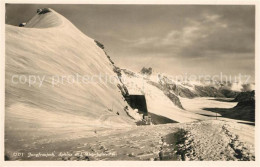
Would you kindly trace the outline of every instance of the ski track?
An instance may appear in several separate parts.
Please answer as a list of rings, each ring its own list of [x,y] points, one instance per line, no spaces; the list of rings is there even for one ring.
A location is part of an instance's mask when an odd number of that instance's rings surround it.
[[[183,129],[187,131],[185,143],[179,147],[185,152],[184,160],[197,160],[216,161],[220,160],[225,161],[231,160],[235,161],[240,160],[246,161],[251,160],[255,160],[254,151],[253,147],[248,143],[241,141],[239,135],[235,134],[230,131],[230,123],[219,121],[206,121],[197,123],[192,123]]]

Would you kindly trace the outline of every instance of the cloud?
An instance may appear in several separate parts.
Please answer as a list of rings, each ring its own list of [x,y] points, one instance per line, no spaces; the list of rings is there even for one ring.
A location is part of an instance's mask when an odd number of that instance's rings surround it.
[[[255,6],[251,5],[49,5],[11,4],[7,6],[6,15],[7,16],[6,23],[16,25],[29,19],[35,14],[35,9],[42,7],[50,7],[63,15],[67,18],[84,33],[104,44],[107,52],[114,59],[122,66],[130,66],[136,68],[141,68],[145,64],[152,61],[154,66],[159,70],[169,70],[169,73],[179,71],[202,72],[200,71],[215,72],[220,69],[227,72],[241,71],[254,73],[255,27]],[[20,15],[21,11],[24,15]]]
[[[130,47],[133,47],[137,52],[156,53],[165,53],[165,55],[187,58],[212,57],[221,57],[221,55],[224,55],[236,53],[238,54],[245,53],[249,53],[254,54],[254,28],[252,27],[248,28],[246,24],[239,27],[233,25],[231,20],[227,21],[220,15],[207,13],[203,13],[201,16],[196,19],[188,19],[186,23],[182,28],[178,29],[174,29],[167,33],[163,36],[152,37],[146,38],[141,38],[136,40],[132,40]]]

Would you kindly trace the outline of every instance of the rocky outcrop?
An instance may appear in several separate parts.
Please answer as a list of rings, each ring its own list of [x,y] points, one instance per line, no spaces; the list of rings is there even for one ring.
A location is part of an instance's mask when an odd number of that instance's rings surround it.
[[[230,98],[235,98],[239,93],[239,92],[231,90],[227,88],[223,88],[225,87],[222,88],[222,87],[219,89],[220,93],[222,93],[225,97]]]
[[[255,101],[255,91],[251,91],[249,92],[242,92],[238,94],[234,100],[234,101],[239,102],[254,101]]]
[[[219,84],[213,85],[215,84],[203,84],[203,83],[199,85],[186,83],[180,83],[169,79],[168,77],[159,75],[158,77],[159,79],[159,84],[169,91],[172,91],[175,95],[186,98],[203,97],[222,97],[233,98],[237,96],[239,92],[237,92],[223,86],[224,87],[217,85]]]
[[[189,89],[183,86],[179,85],[177,85],[177,84],[166,77],[164,76],[160,76],[159,74],[159,83],[163,88],[164,90],[169,92],[171,91],[176,95],[182,97],[189,98],[193,98],[199,96],[193,92]]]
[[[179,96],[177,96],[173,93],[171,92],[171,88],[170,90],[166,85],[164,85],[151,81],[146,82],[158,88],[163,91],[164,94],[177,106],[182,109],[184,109],[178,97]]]
[[[37,12],[39,15],[51,12],[52,11],[48,8],[44,8],[42,9],[37,9]]]
[[[195,85],[196,94],[201,97],[225,97],[218,89],[212,86],[199,86]]]
[[[248,121],[255,122],[255,100],[254,91],[250,91],[252,92],[242,92],[239,94],[237,96],[233,101],[239,102],[238,103],[235,107],[227,109],[228,108],[203,108],[206,110],[214,112],[221,114],[222,117],[225,117],[235,119]]]

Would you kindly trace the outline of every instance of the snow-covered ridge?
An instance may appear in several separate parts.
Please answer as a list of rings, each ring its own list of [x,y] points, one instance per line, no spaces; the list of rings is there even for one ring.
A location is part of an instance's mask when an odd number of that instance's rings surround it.
[[[68,20],[55,11],[49,8],[45,10],[47,10],[50,12],[42,14],[37,13],[30,21],[26,23],[25,27],[28,28],[43,28],[60,27],[65,26],[69,24],[70,24]]]
[[[25,128],[34,129],[29,127],[48,128],[58,128],[52,130],[57,132],[64,126],[72,126],[77,125],[79,129],[83,127],[116,126],[125,126],[134,125],[134,120],[129,117],[124,109],[128,105],[124,99],[118,87],[119,81],[112,83],[96,82],[68,84],[60,84],[53,86],[48,79],[54,76],[66,76],[78,74],[82,76],[86,75],[90,76],[107,75],[111,77],[119,77],[113,70],[113,66],[102,49],[97,46],[93,39],[90,38],[77,29],[71,22],[50,8],[50,12],[42,14],[37,14],[23,27],[19,27],[6,25],[6,91],[6,129],[13,128],[26,131]],[[12,79],[14,75],[23,76],[35,75],[45,79],[41,87],[37,85],[28,86],[28,80],[23,84],[13,84]],[[81,123],[86,121],[86,125]],[[129,107],[130,112],[133,110]],[[33,116],[28,119],[29,115]],[[28,127],[26,125],[33,125]]]
[[[45,12],[47,13],[38,13],[31,19],[25,24],[24,28],[33,28],[38,30],[45,29],[59,29],[59,30],[67,28],[69,31],[70,29],[70,33],[74,33],[71,31],[78,31],[80,32],[70,21],[54,10],[50,8],[44,8],[43,10],[47,11]]]

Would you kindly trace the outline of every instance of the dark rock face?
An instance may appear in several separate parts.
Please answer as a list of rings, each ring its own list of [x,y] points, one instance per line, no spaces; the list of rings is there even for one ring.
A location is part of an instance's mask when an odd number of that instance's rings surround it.
[[[195,86],[195,89],[198,95],[198,96],[203,97],[225,97],[218,89],[212,86]]]
[[[93,40],[96,42],[97,46],[98,46],[102,49],[104,49],[105,48],[103,44],[96,40]]]
[[[143,67],[141,70],[141,74],[150,75],[152,74],[152,68],[150,66],[149,68]]]
[[[165,95],[177,106],[182,109],[184,109],[178,97],[174,94],[170,92],[165,92]]]
[[[119,67],[115,66],[114,65],[113,71],[116,73],[120,80],[121,80],[122,74],[121,73],[121,69]]]
[[[255,122],[255,100],[250,100],[252,101],[246,101],[240,102],[234,107],[235,113],[234,111],[233,116],[235,116],[240,119],[242,120],[246,120],[250,121]]]
[[[255,101],[255,91],[251,91],[249,92],[242,92],[238,94],[234,100],[234,101],[239,102],[251,101]]]
[[[173,91],[175,95],[182,97],[189,98],[193,98],[199,96],[193,92],[189,89],[180,85],[177,85],[166,77],[164,75],[163,77],[159,76],[159,83],[165,90],[169,91]]]
[[[189,98],[193,98],[198,96],[187,88],[183,87],[182,88],[176,87],[176,89],[174,89],[174,92],[181,97]]]
[[[120,90],[122,95],[125,99],[126,101],[126,97],[129,96],[128,89],[124,86],[126,85],[121,85],[119,84],[117,85],[119,89]]]
[[[234,112],[234,115],[239,117],[240,119],[247,120],[255,122],[255,91],[250,91],[252,92],[241,92],[234,100],[238,102],[238,103],[234,108],[234,110],[237,112]]]
[[[122,69],[123,72],[130,77],[135,77],[137,75],[135,73],[130,71],[126,69]]]
[[[229,89],[225,88],[221,88],[219,89],[220,93],[222,93],[225,97],[230,98],[235,98],[240,92],[233,91]]]
[[[37,9],[37,13],[41,12],[43,10],[39,8]]]
[[[232,101],[235,101],[239,103],[234,107],[229,109],[223,108],[203,108],[206,110],[218,113],[222,115],[224,117],[226,117],[234,119],[249,121],[255,122],[255,92],[253,91],[249,92],[243,92],[239,93],[235,99]]]
[[[173,93],[171,92],[171,88],[170,90],[167,86],[157,83],[156,83],[152,81],[150,81],[146,82],[154,86],[163,91],[166,96],[177,106],[182,109],[184,109],[178,97],[179,96],[177,96]]]
[[[37,9],[37,12],[39,15],[49,13],[47,12],[51,12],[50,9],[46,8],[45,8],[41,9]]]

